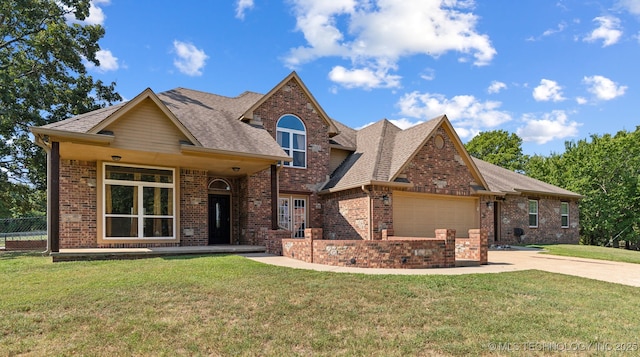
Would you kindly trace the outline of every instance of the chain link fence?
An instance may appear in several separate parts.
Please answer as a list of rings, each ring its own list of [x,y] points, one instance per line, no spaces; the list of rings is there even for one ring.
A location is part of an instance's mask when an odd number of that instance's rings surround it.
[[[5,247],[7,241],[20,240],[47,240],[47,220],[46,216],[41,216],[39,217],[11,218],[0,219],[0,247]]]

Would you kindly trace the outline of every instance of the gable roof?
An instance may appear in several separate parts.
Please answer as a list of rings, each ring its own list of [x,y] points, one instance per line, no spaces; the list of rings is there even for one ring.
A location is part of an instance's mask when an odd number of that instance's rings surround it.
[[[446,130],[454,144],[456,149],[465,162],[473,177],[484,187],[488,186],[483,177],[466,151],[459,138],[445,115],[436,118],[404,130],[385,119],[379,121],[360,130],[355,133],[355,150],[334,172],[324,189],[332,192],[368,184],[372,182],[390,185],[412,185],[409,183],[395,182],[399,175],[431,137],[437,128],[442,127]]]
[[[240,117],[241,120],[251,120],[253,116],[253,112],[268,99],[292,80],[296,82],[311,102],[315,109],[323,120],[329,127],[329,131],[328,129],[329,136],[333,136],[339,133],[339,132],[334,123],[319,104],[295,71],[292,72],[260,99],[254,103],[248,108],[245,111]]]
[[[178,88],[156,94],[148,88],[132,100],[77,116],[58,122],[46,125],[40,128],[55,130],[59,133],[70,132],[77,133],[96,134],[123,116],[145,99],[151,99],[175,125],[192,143],[187,148],[192,149],[198,148],[213,150],[217,152],[227,152],[258,156],[272,157],[284,160],[289,160],[287,155],[267,131],[242,122],[238,119],[246,110],[263,97],[260,93],[246,92],[235,98],[222,96],[183,88]],[[239,140],[228,140],[229,137],[235,137]]]
[[[489,186],[489,190],[497,193],[512,194],[520,194],[524,193],[533,194],[544,194],[563,197],[580,198],[584,196],[578,194],[530,177],[501,167],[476,158],[472,158],[483,176],[484,176]]]

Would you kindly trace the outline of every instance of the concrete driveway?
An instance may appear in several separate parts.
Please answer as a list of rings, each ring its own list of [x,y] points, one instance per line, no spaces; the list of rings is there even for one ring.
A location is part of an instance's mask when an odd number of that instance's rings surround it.
[[[628,263],[540,254],[541,250],[531,249],[516,249],[512,250],[491,250],[488,254],[489,265],[464,267],[431,269],[390,269],[339,267],[308,263],[280,256],[261,254],[250,254],[244,255],[250,259],[268,264],[293,268],[344,273],[379,274],[412,275],[453,275],[508,272],[533,269],[555,273],[570,275],[633,286],[640,287],[640,264],[634,264]]]

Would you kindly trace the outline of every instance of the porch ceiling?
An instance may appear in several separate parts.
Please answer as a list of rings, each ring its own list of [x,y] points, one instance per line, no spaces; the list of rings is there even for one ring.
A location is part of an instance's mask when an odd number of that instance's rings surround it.
[[[249,157],[239,155],[216,153],[193,153],[189,152],[175,153],[165,153],[148,151],[130,150],[115,148],[107,145],[99,146],[89,144],[66,142],[60,142],[60,155],[62,159],[93,161],[100,161],[115,162],[113,156],[120,157],[119,163],[174,167],[180,167],[203,170],[207,170],[211,176],[222,176],[229,177],[249,175],[268,168],[277,162],[273,159]],[[237,172],[232,168],[238,168]]]

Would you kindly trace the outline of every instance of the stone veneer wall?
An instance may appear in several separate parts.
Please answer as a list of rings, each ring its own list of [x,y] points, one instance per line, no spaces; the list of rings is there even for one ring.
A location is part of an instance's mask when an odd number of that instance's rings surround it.
[[[436,230],[436,238],[409,238],[393,237],[386,240],[328,240],[316,239],[322,236],[322,229],[318,228],[305,229],[305,239],[283,239],[282,243],[284,256],[304,261],[335,266],[348,266],[368,268],[427,268],[450,267],[455,266],[455,230]]]
[[[60,249],[77,248],[97,248],[97,182],[96,178],[97,172],[97,161],[83,161],[62,159],[60,163],[60,238],[59,245]]]
[[[538,197],[516,196],[507,195],[505,201],[501,201],[501,235],[495,244],[549,244],[564,243],[577,244],[579,241],[579,218],[578,203],[574,200],[562,200],[554,197],[542,196]],[[528,222],[529,215],[528,206],[529,199],[538,199],[538,228],[530,228]],[[569,228],[561,228],[560,202],[569,202]],[[525,235],[519,238],[514,235],[514,228],[522,228]]]

